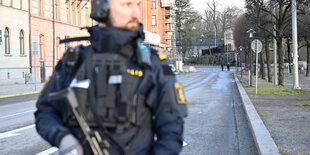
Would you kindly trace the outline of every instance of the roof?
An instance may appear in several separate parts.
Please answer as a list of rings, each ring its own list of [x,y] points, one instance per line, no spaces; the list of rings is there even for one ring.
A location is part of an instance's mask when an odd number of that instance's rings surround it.
[[[200,39],[197,39],[193,40],[193,46],[214,46],[216,42],[216,46],[222,45],[221,44],[221,43],[219,39],[208,39],[204,38],[206,39],[202,39],[202,42],[200,42]],[[183,42],[179,40],[176,42],[176,46],[180,46],[182,43]]]

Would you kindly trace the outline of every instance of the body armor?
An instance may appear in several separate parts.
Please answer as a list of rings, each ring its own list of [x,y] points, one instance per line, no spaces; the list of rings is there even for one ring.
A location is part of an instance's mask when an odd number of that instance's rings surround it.
[[[139,129],[135,137],[138,137],[140,132],[147,127],[151,127],[151,105],[146,104],[146,95],[153,88],[154,82],[153,74],[149,74],[149,66],[145,65],[143,67],[134,62],[131,58],[121,53],[133,53],[131,46],[124,46],[119,53],[113,52],[97,52],[90,46],[87,51],[87,55],[85,61],[79,66],[75,75],[70,85],[78,99],[80,108],[81,108],[88,124],[91,128],[96,129],[101,133],[102,137],[107,138],[117,143],[110,135],[113,133],[120,134],[133,127],[135,127]],[[68,107],[63,118],[64,123],[73,127],[77,127],[78,125],[70,108]],[[122,150],[126,151],[133,142],[135,138],[132,138],[131,142]],[[139,51],[143,53],[148,51]],[[116,144],[120,147],[123,147],[119,144]],[[146,48],[144,47],[138,50]]]

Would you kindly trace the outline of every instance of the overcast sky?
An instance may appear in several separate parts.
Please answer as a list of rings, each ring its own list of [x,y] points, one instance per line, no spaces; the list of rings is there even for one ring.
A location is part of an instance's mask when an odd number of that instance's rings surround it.
[[[243,11],[244,9],[245,3],[244,1],[246,0],[216,0],[216,1],[218,4],[219,9],[223,8],[227,6],[236,6],[242,9]],[[207,8],[206,2],[212,3],[211,2],[213,1],[211,0],[190,0],[194,9],[199,11],[200,12],[204,12],[202,11],[206,9],[204,8]]]

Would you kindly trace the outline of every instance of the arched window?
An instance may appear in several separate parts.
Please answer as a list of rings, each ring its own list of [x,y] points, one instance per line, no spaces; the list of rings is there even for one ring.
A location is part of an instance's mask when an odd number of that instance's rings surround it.
[[[24,33],[22,29],[20,32],[20,38],[19,36],[20,44],[20,54],[23,55],[25,54],[25,52],[24,48],[25,50],[24,45]]]
[[[4,33],[4,41],[5,45],[4,43],[5,47],[5,54],[10,54],[10,33],[8,28],[6,26]]]

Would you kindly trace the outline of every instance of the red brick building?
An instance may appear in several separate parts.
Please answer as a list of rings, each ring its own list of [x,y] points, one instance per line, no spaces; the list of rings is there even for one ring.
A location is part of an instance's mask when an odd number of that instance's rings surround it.
[[[140,8],[141,14],[140,20],[144,25],[144,29],[146,36],[146,43],[150,44],[153,47],[159,50],[159,51],[169,55],[169,54],[175,47],[175,37],[174,32],[175,34],[174,5],[174,0],[143,0]]]

